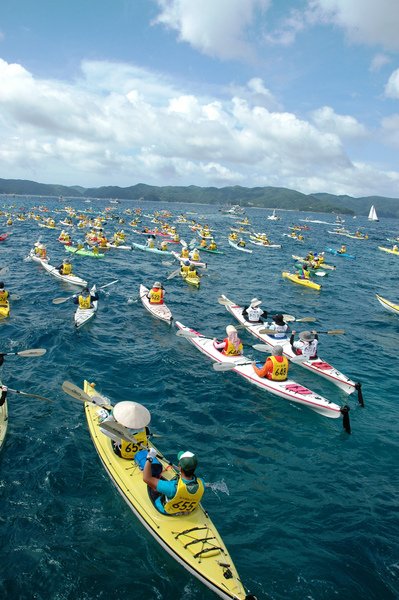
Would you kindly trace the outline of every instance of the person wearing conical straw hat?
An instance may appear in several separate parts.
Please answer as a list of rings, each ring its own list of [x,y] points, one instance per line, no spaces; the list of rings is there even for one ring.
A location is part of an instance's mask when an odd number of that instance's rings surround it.
[[[252,323],[264,323],[263,319],[267,319],[268,313],[260,307],[262,301],[257,298],[253,298],[250,303],[249,306],[245,306],[242,313],[246,320]]]
[[[141,404],[131,401],[123,401],[116,404],[111,411],[100,423],[100,431],[112,439],[112,447],[115,453],[120,457],[127,460],[133,460],[138,451],[148,448],[149,425],[151,418],[150,412]],[[130,441],[124,439],[119,435],[123,432],[132,439]]]

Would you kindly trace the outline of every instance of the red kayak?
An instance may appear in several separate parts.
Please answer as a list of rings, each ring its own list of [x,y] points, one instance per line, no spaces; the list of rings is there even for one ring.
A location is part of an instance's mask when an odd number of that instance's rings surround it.
[[[6,233],[2,234],[0,234],[0,241],[2,241],[6,240],[6,239],[8,236],[8,234]]]

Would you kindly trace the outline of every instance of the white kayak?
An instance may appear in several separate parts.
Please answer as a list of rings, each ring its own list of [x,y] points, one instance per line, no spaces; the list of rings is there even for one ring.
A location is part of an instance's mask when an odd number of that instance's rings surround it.
[[[182,263],[186,262],[184,261],[189,261],[190,264],[200,267],[205,268],[207,267],[207,263],[201,261],[197,261],[190,258],[181,256],[182,255],[177,252],[173,251],[170,253],[178,260]]]
[[[39,260],[41,264],[46,271],[58,279],[66,282],[72,285],[79,287],[86,287],[88,282],[81,278],[72,274],[68,275],[64,275],[60,274],[57,268],[42,260]]]
[[[41,258],[36,254],[35,255],[34,249],[31,249],[29,253],[28,258],[34,262],[39,263],[45,262],[48,263],[48,258],[43,259]]]
[[[240,246],[235,242],[229,238],[228,241],[229,245],[238,250],[248,253],[252,253],[252,250],[242,246]]]
[[[7,432],[8,424],[8,409],[7,400],[6,398],[4,403],[0,408],[0,452],[4,444]]]
[[[144,244],[132,243],[131,249],[135,249],[139,250],[156,254],[167,255],[171,255],[171,252],[167,250],[161,250],[157,248],[156,247],[152,248]]]
[[[173,319],[172,314],[169,308],[164,304],[151,304],[147,296],[149,289],[142,284],[141,283],[139,292],[141,300],[145,308],[155,317],[171,325]]]
[[[243,307],[237,305],[222,294],[227,311],[237,319],[245,328],[250,333],[272,348],[277,345],[283,345],[284,355],[290,360],[296,357],[289,342],[288,338],[275,338],[271,335],[263,334],[259,332],[267,327],[263,323],[257,324],[250,324],[245,318],[242,313]],[[337,386],[343,391],[348,394],[353,393],[361,384],[357,384],[324,360],[320,358],[315,358],[298,362],[300,366],[328,380]]]
[[[83,309],[78,306],[75,312],[74,317],[74,323],[76,328],[79,328],[92,319],[97,311],[98,307],[98,300],[94,300],[90,308]],[[90,290],[90,294],[94,296],[96,292],[96,285],[93,285]]]
[[[266,248],[279,249],[282,247],[280,244],[276,244],[266,243],[263,241],[259,240],[255,240],[249,239],[249,242],[254,245],[261,246]]]
[[[283,381],[273,381],[266,378],[259,377],[255,372],[252,365],[253,360],[244,356],[233,357],[224,355],[214,347],[213,339],[209,337],[203,336],[195,330],[184,326],[181,322],[176,321],[176,325],[178,329],[188,333],[187,340],[214,362],[231,364],[235,364],[234,368],[230,369],[243,377],[250,383],[266,391],[285,399],[307,407],[315,411],[321,415],[331,418],[339,418],[341,415],[341,407],[307,388],[290,379]],[[194,337],[190,336],[194,333]]]

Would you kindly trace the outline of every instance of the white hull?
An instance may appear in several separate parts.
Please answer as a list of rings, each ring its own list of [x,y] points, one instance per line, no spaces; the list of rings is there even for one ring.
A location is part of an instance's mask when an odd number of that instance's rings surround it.
[[[92,319],[97,311],[98,307],[98,299],[92,302],[93,307],[88,309],[82,309],[78,307],[75,313],[74,318],[75,328],[79,328]],[[90,291],[90,294],[93,295],[96,293],[96,285],[93,285]]]
[[[154,317],[159,319],[169,324],[171,323],[173,318],[170,309],[164,304],[151,304],[147,298],[148,288],[141,284],[139,292],[141,300],[144,306]]]

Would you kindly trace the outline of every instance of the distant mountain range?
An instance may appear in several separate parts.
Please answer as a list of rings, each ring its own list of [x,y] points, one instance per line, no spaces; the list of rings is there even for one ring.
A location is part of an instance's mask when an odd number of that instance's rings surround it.
[[[291,189],[276,187],[263,187],[247,188],[239,186],[232,186],[223,188],[191,186],[155,186],[140,184],[123,188],[116,186],[108,186],[96,188],[86,188],[79,186],[67,186],[39,183],[27,180],[18,180],[0,179],[0,194],[12,195],[43,196],[61,196],[65,198],[86,198],[113,199],[139,201],[194,203],[209,204],[218,206],[239,204],[244,207],[249,206],[266,208],[357,215],[368,215],[370,207],[373,203],[379,216],[399,218],[399,199],[376,196],[355,198],[347,195],[336,195],[325,193],[318,193],[307,195]]]

